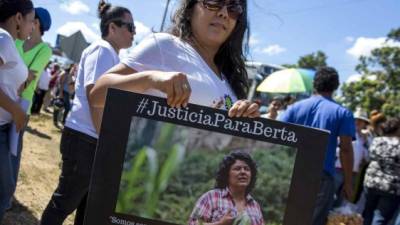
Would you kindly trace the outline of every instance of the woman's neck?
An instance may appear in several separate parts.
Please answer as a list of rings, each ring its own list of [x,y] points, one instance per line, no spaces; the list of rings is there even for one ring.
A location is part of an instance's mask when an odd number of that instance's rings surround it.
[[[33,48],[40,43],[43,42],[42,38],[40,34],[39,35],[37,34],[33,34],[29,39],[25,41],[23,47],[24,51],[27,51]]]
[[[195,49],[207,64],[214,72],[220,79],[221,77],[220,72],[221,74],[221,72],[215,63],[214,59],[218,51],[218,48],[213,47],[203,44],[196,40],[194,37],[190,39],[189,42]]]
[[[11,35],[14,40],[17,38],[17,30],[13,28],[14,26],[10,23],[12,22],[2,22],[4,23],[0,23],[0,27],[5,30]]]
[[[117,54],[119,54],[120,49],[116,43],[113,39],[109,37],[104,37],[106,38],[102,38],[109,43],[111,43],[109,44],[113,47]]]
[[[245,199],[245,195],[246,195],[245,189],[241,188],[239,188],[229,187],[230,193],[232,197],[235,201],[243,201]]]

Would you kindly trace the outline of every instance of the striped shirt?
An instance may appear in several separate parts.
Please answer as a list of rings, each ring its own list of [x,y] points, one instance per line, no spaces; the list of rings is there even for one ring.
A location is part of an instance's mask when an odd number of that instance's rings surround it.
[[[235,204],[231,195],[228,188],[223,189],[214,189],[207,192],[200,197],[195,206],[191,214],[189,221],[189,225],[200,225],[199,221],[210,223],[220,221],[230,208],[232,216],[236,217],[239,216],[238,210],[236,209]],[[250,195],[246,195],[246,207],[243,213],[242,217],[249,217],[251,221],[251,225],[263,225],[264,222],[260,206]]]

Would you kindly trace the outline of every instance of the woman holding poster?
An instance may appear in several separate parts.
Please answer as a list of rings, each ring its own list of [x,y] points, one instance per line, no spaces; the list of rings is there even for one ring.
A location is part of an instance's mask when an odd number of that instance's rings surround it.
[[[147,94],[166,97],[169,106],[178,108],[186,106],[188,102],[205,106],[228,110],[231,117],[249,117],[253,118],[259,116],[259,105],[246,100],[237,99],[245,99],[248,88],[243,52],[245,36],[247,47],[248,37],[247,0],[183,0],[174,17],[171,33],[159,33],[153,34],[139,44],[127,58],[121,60],[121,63],[114,67],[98,80],[90,95],[90,101],[93,107],[100,107],[104,106],[106,91],[110,87]]]

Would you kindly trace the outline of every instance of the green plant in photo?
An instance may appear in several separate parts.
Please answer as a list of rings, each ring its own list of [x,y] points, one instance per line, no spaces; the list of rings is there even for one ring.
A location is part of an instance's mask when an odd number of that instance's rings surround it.
[[[150,179],[151,186],[149,183],[148,188],[150,188],[146,190],[147,194],[145,211],[143,215],[149,217],[153,216],[157,208],[159,201],[161,192],[164,192],[167,187],[169,181],[173,174],[179,166],[183,160],[185,153],[185,149],[181,145],[175,144],[169,152],[168,156],[161,167],[159,171],[153,171],[154,174],[150,174],[151,180]]]
[[[242,213],[236,217],[233,223],[233,225],[251,225],[251,219],[247,213]]]
[[[184,158],[185,150],[181,145],[175,144],[167,151],[168,155],[160,167],[159,153],[155,150],[149,147],[143,147],[131,161],[132,166],[129,170],[124,172],[121,179],[121,185],[117,203],[116,211],[119,212],[132,214],[147,217],[152,217],[157,209],[161,193],[165,190],[171,177]]]
[[[176,125],[168,123],[163,123],[160,129],[160,132],[157,139],[154,144],[154,148],[160,150],[169,150],[173,144],[173,138],[176,131]]]
[[[131,163],[132,167],[129,171],[125,171],[122,175],[121,180],[121,185],[117,203],[116,210],[118,212],[128,212],[132,210],[134,206],[131,202],[143,195],[145,191],[144,186],[141,185],[146,176],[146,174],[142,169],[146,161],[148,151],[152,151],[147,148],[148,147],[143,147],[138,153],[135,158],[131,158]],[[130,187],[137,187],[135,188],[128,188]]]

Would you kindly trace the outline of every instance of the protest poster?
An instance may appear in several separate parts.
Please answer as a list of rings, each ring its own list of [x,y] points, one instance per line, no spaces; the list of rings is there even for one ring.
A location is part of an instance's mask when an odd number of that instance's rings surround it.
[[[111,224],[136,225],[148,225],[165,224],[178,225],[207,223],[209,218],[220,218],[228,213],[226,203],[216,203],[230,198],[231,185],[247,185],[245,195],[248,207],[240,213],[237,209],[229,212],[236,224],[258,224],[262,222],[268,225],[302,225],[310,224],[316,198],[319,188],[328,136],[326,131],[260,118],[230,118],[226,111],[190,104],[184,108],[170,108],[166,103],[165,99],[113,89],[109,89],[92,176],[85,219],[85,225]],[[229,164],[229,158],[236,155],[249,156],[251,160],[244,163],[248,166],[248,173],[231,180],[231,171],[235,164]],[[218,195],[220,199],[214,200],[206,197]]]

